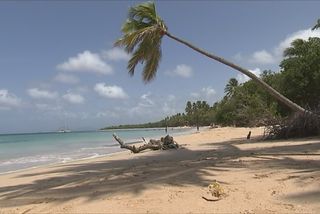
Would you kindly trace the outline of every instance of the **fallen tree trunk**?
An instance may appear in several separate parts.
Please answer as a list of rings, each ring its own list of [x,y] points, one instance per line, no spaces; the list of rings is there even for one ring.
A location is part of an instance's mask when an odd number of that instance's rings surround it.
[[[133,152],[134,153],[138,153],[142,151],[147,149],[156,150],[160,150],[175,149],[179,148],[179,144],[172,139],[174,138],[168,135],[166,137],[162,138],[159,140],[150,139],[150,141],[138,147],[134,145],[130,145],[125,143],[115,134],[113,134],[114,139],[120,144],[120,148],[124,148],[129,150]],[[142,139],[146,142],[144,138]]]

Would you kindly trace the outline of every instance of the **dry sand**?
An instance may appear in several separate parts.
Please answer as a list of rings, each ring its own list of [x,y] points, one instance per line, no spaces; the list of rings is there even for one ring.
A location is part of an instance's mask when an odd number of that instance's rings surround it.
[[[177,142],[184,145],[184,149],[165,151],[149,151],[138,154],[132,154],[126,151],[106,157],[38,168],[0,176],[0,213],[133,213],[303,213],[320,213],[320,138],[310,138],[301,140],[279,141],[259,141],[255,139],[246,140],[247,133],[251,129],[253,138],[258,138],[264,131],[260,128],[218,128],[189,135],[176,137]],[[205,201],[203,197],[214,199],[208,192],[208,185],[214,181],[218,181],[226,194],[220,200],[212,201]]]

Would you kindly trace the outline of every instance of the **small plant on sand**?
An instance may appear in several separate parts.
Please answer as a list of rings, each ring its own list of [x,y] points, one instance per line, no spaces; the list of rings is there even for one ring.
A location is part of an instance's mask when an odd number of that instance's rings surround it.
[[[209,193],[213,196],[217,198],[221,198],[224,194],[224,191],[220,184],[221,183],[219,183],[215,180],[208,186],[209,192]]]

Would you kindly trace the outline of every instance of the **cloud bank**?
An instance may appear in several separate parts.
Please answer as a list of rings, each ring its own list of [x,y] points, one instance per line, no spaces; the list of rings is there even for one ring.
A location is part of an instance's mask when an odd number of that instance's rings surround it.
[[[58,93],[40,89],[38,88],[30,88],[32,89],[28,89],[27,92],[32,98],[39,99],[56,99],[58,97]]]
[[[62,98],[69,102],[69,103],[76,104],[80,104],[84,103],[85,100],[84,97],[79,94],[75,94],[75,93],[68,92],[68,93],[62,96]]]
[[[0,89],[0,110],[8,110],[12,108],[13,107],[19,107],[22,103],[20,98],[19,98],[15,95],[11,93],[6,89]]]
[[[211,101],[214,97],[216,95],[216,91],[210,86],[202,88],[199,92],[191,92],[190,95],[193,99],[200,100],[207,100]]]
[[[113,73],[113,68],[101,59],[100,55],[91,52],[87,50],[82,53],[79,53],[76,57],[72,57],[70,58],[65,62],[61,64],[57,65],[57,69],[65,71],[84,72],[88,72],[100,74],[104,74],[104,75]]]
[[[124,99],[128,97],[128,96],[121,87],[115,85],[109,86],[104,83],[97,83],[94,88],[94,89],[100,96],[108,98],[119,99]]]
[[[193,74],[192,66],[191,68],[190,66],[183,64],[179,64],[181,65],[177,65],[175,69],[171,71],[167,71],[166,74],[170,76],[178,76],[184,78],[190,78]]]
[[[244,61],[251,64],[259,65],[274,64],[278,64],[283,58],[283,53],[286,48],[290,47],[292,42],[297,39],[301,39],[306,40],[311,37],[320,37],[320,30],[313,31],[310,29],[304,29],[290,34],[271,50],[270,51],[264,50],[260,50],[256,51],[253,53],[248,55],[244,55],[240,53],[236,54],[235,59],[239,61]]]
[[[76,76],[68,74],[63,73],[59,73],[54,79],[55,81],[68,84],[75,84],[79,82],[79,78],[76,77]]]
[[[130,55],[123,50],[124,49],[116,48],[112,48],[112,49],[105,51],[102,52],[102,57],[109,60],[114,61],[123,61],[121,60],[128,61],[130,59]]]
[[[239,83],[243,83],[249,81],[250,79],[252,79],[247,76],[241,73],[241,74],[239,73],[236,78],[237,79]],[[259,77],[260,76],[262,72],[260,68],[256,68],[252,70],[248,70],[257,76]]]

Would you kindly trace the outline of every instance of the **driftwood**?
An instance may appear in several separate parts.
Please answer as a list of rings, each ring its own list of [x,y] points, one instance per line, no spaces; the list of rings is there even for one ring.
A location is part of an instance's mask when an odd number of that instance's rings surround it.
[[[156,150],[160,150],[175,149],[179,148],[179,147],[178,143],[174,141],[173,137],[168,135],[166,137],[162,138],[159,140],[150,139],[149,143],[144,140],[146,139],[142,138],[144,142],[147,142],[146,143],[140,146],[130,145],[123,142],[117,135],[113,134],[114,139],[120,144],[120,148],[124,148],[129,150],[133,152],[134,153],[138,153],[142,151],[147,149]]]

